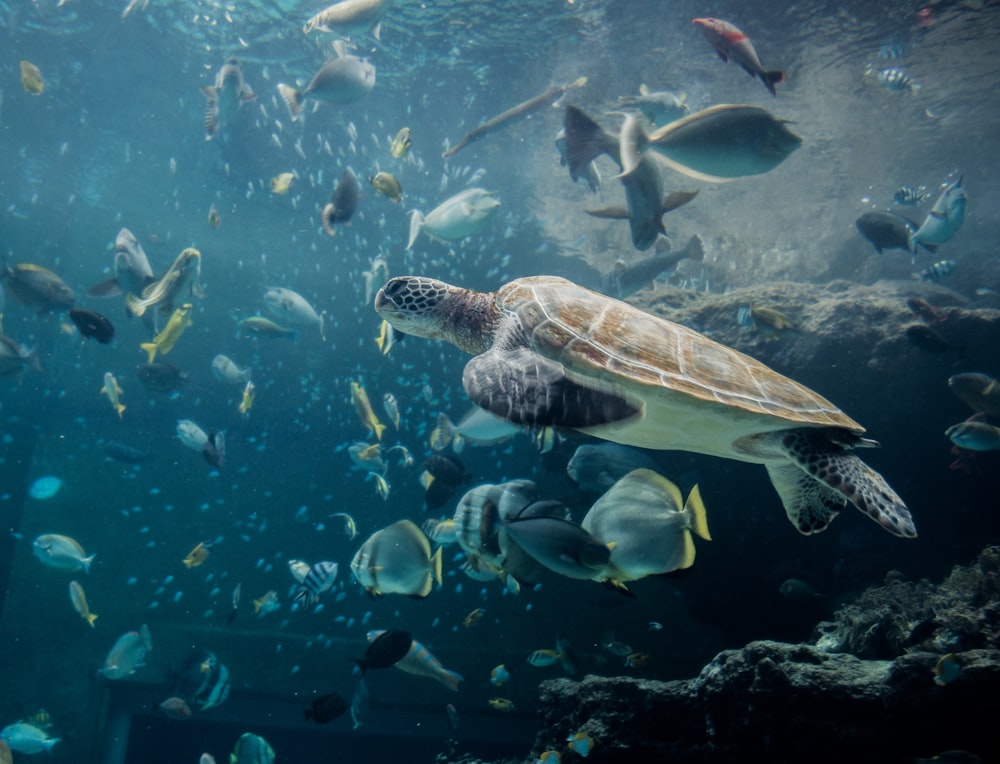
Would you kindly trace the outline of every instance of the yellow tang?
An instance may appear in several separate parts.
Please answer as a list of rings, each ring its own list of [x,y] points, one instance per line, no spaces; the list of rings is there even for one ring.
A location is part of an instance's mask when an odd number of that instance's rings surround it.
[[[492,709],[502,712],[507,713],[516,710],[513,701],[505,698],[494,698],[487,701]]]
[[[155,337],[151,343],[142,343],[139,347],[148,353],[148,363],[151,365],[158,351],[167,355],[186,328],[192,324],[190,314],[193,307],[189,302],[175,309],[163,330]]]
[[[21,82],[26,92],[33,95],[39,95],[43,93],[45,89],[45,82],[42,74],[38,67],[26,60],[20,60]]]

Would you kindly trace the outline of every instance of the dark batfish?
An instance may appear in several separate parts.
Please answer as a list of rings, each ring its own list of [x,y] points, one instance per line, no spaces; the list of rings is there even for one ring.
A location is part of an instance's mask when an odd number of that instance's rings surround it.
[[[700,262],[704,260],[704,245],[700,236],[693,235],[682,250],[667,250],[658,252],[631,263],[618,260],[610,271],[601,275],[600,291],[618,299],[624,299],[652,283],[662,273],[674,269],[681,260],[688,259]]]
[[[103,344],[109,344],[114,337],[115,329],[111,322],[104,316],[92,310],[81,308],[71,308],[68,313],[70,318],[77,327],[84,338],[92,338]]]
[[[146,461],[149,457],[149,453],[133,447],[119,441],[112,441],[105,444],[104,449],[104,453],[117,461],[134,466]]]
[[[332,195],[331,202],[325,205],[321,213],[321,220],[323,228],[327,235],[331,237],[335,235],[334,225],[348,222],[356,211],[360,196],[360,185],[353,171],[348,168],[341,177]]]
[[[394,665],[408,653],[413,642],[412,635],[408,632],[400,630],[388,630],[377,637],[368,645],[364,657],[353,660],[359,667],[363,677],[368,669],[379,669],[388,668]]]
[[[156,361],[145,366],[138,367],[136,372],[139,380],[149,391],[156,392],[171,393],[182,388],[187,379],[187,374],[177,367],[166,361]]]
[[[351,703],[338,693],[334,692],[314,699],[309,708],[304,709],[304,717],[306,721],[313,721],[318,724],[326,724],[343,715],[350,707]]]
[[[584,86],[587,81],[587,77],[581,77],[569,84],[552,87],[531,99],[507,110],[478,126],[468,133],[453,146],[441,154],[443,159],[449,157],[467,146],[506,125],[531,114],[546,106],[553,105],[569,90]]]
[[[918,228],[915,223],[902,216],[892,212],[870,211],[863,214],[855,221],[855,225],[860,234],[872,244],[877,253],[881,255],[884,249],[900,249],[910,251],[910,238]],[[924,246],[931,252],[937,249],[935,245]]]

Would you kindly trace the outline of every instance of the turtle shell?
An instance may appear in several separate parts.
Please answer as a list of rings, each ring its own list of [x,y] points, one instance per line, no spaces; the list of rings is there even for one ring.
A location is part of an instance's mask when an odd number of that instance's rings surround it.
[[[860,434],[864,429],[825,398],[756,360],[688,328],[647,313],[627,304],[550,275],[515,279],[496,292],[496,305],[502,315],[515,316],[523,332],[498,334],[498,341],[516,345],[522,341],[535,353],[562,364],[568,377],[580,384],[609,388],[644,407],[645,432],[642,437],[616,437],[610,439],[655,448],[674,448],[670,435],[660,442],[653,428],[677,430],[687,421],[719,442],[700,450],[713,453],[732,453],[732,442],[745,435],[798,426],[836,427]]]

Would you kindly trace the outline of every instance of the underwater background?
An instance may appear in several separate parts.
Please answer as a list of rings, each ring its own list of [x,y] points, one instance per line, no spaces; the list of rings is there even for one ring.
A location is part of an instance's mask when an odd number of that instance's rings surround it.
[[[376,87],[357,103],[309,105],[296,123],[277,94],[278,82],[305,84],[330,54],[331,35],[301,31],[320,5],[297,1],[147,3],[0,0],[0,250],[9,264],[30,263],[52,270],[76,292],[77,305],[102,312],[117,328],[111,346],[84,341],[62,313],[4,300],[2,334],[38,351],[43,369],[0,379],[0,583],[6,588],[0,631],[3,670],[0,727],[46,710],[52,717],[53,761],[94,761],[106,680],[97,673],[118,636],[147,624],[154,647],[130,681],[171,692],[175,675],[195,648],[210,649],[229,670],[233,691],[306,707],[317,693],[354,691],[350,660],[364,654],[368,629],[404,628],[465,680],[457,694],[430,679],[374,670],[367,679],[378,720],[356,734],[406,733],[404,710],[432,714],[440,721],[439,751],[462,752],[462,727],[526,721],[496,754],[528,753],[539,681],[564,675],[560,665],[529,666],[528,655],[568,639],[583,673],[675,679],[693,676],[718,652],[757,639],[809,641],[815,624],[896,569],[909,579],[940,578],[1000,538],[997,452],[979,452],[971,469],[957,469],[944,430],[972,413],[948,391],[947,378],[961,371],[1000,375],[998,345],[905,350],[875,370],[867,366],[871,314],[841,315],[827,355],[796,366],[793,334],[769,342],[740,331],[736,309],[713,317],[740,348],[832,400],[883,445],[864,456],[908,503],[920,535],[914,541],[891,536],[849,507],[825,533],[803,537],[790,525],[761,467],[681,452],[651,452],[661,471],[686,493],[699,485],[714,540],[697,543],[697,562],[683,575],[634,581],[631,599],[593,583],[552,576],[519,592],[464,576],[457,546],[443,548],[444,584],[422,600],[392,594],[373,601],[351,577],[350,561],[365,537],[399,519],[449,518],[464,489],[526,477],[580,518],[595,500],[565,473],[576,446],[597,441],[568,431],[544,454],[529,432],[492,447],[468,445],[457,455],[469,477],[445,506],[426,510],[420,468],[440,413],[458,422],[471,406],[460,386],[466,355],[442,343],[406,337],[383,356],[375,342],[382,322],[365,298],[364,272],[381,255],[391,275],[421,274],[488,292],[517,277],[553,273],[594,288],[618,258],[636,258],[625,223],[587,217],[582,209],[622,203],[616,166],[604,159],[600,195],[572,182],[554,146],[564,110],[546,107],[443,160],[441,153],[479,123],[554,86],[588,78],[564,98],[612,128],[619,100],[641,87],[683,93],[692,112],[719,103],[758,104],[792,125],[803,146],[769,174],[713,185],[664,170],[666,190],[700,190],[697,199],[664,219],[675,248],[696,233],[705,241],[705,262],[663,279],[678,292],[764,294],[774,308],[808,307],[789,284],[837,284],[843,293],[885,283],[924,288],[913,275],[943,257],[956,262],[933,294],[996,322],[1000,299],[998,151],[1000,4],[993,2],[555,2],[394,2],[384,16],[380,38],[355,33],[355,53],[376,66]],[[112,276],[115,236],[125,226],[137,236],[158,275],[188,246],[201,251],[203,295],[169,360],[188,375],[174,394],[148,390],[136,376],[150,332],[120,301],[89,298],[87,289]],[[936,255],[874,250],[853,225],[864,211],[892,209],[900,186],[930,189],[917,217],[960,175],[969,197],[965,225]],[[382,441],[406,446],[416,466],[388,457],[386,498],[349,457],[351,444],[372,440],[351,405],[351,381],[362,383],[380,416],[385,392],[398,399],[402,423]],[[409,217],[473,185],[495,192],[501,208],[483,232],[452,243],[421,236],[408,251]],[[261,297],[268,287],[292,288],[325,314],[325,332],[302,325],[295,340],[240,336],[238,321],[267,311]],[[723,65],[690,21],[711,14],[747,31],[765,65],[787,71],[776,97],[732,63]],[[255,96],[206,141],[202,92],[234,54]],[[320,612],[292,609],[290,559],[337,561],[340,573]],[[33,555],[32,540],[45,533],[66,534],[97,555],[89,574],[47,568]],[[318,214],[348,166],[363,185],[357,213],[330,238]],[[180,418],[226,434],[226,463],[218,469],[177,440]],[[251,368],[257,396],[245,417],[239,410],[242,388],[216,380],[210,364],[220,352]],[[210,748],[177,721],[172,745],[225,758],[239,732]],[[97,620],[92,628],[74,613],[66,592],[71,579],[82,584]],[[401,181],[404,201],[394,205],[366,182],[381,170]],[[107,371],[117,378],[126,408],[119,418],[100,389]],[[20,83],[22,58],[44,75],[44,92],[32,95]],[[138,449],[148,457],[133,466],[107,456],[112,442]],[[258,618],[249,603],[273,589],[282,606]],[[62,481],[52,497],[32,498],[28,488],[45,475]],[[393,158],[389,144],[407,126],[414,144],[405,158]],[[639,669],[626,668],[615,641],[649,656]],[[209,559],[189,569],[181,561],[200,542],[210,543]],[[888,87],[879,71],[903,68],[913,87]],[[298,176],[287,194],[271,193],[270,179],[288,171]],[[491,685],[491,670],[503,663],[512,675],[505,687]],[[235,584],[243,591],[238,617],[228,624]],[[649,289],[633,302],[668,310]],[[449,703],[468,720],[454,730],[445,712]],[[336,513],[349,513],[358,526],[352,540]],[[304,750],[295,759],[326,761],[331,752]],[[499,713],[488,701],[503,696],[516,710]],[[471,628],[463,622],[478,607],[485,612]]]

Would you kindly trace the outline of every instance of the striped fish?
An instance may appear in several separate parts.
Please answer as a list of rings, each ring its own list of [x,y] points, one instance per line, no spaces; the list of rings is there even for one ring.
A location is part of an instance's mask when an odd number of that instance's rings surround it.
[[[294,597],[294,602],[305,608],[310,608],[318,602],[319,596],[331,588],[338,573],[338,564],[334,562],[322,561],[312,565],[299,586]]]

